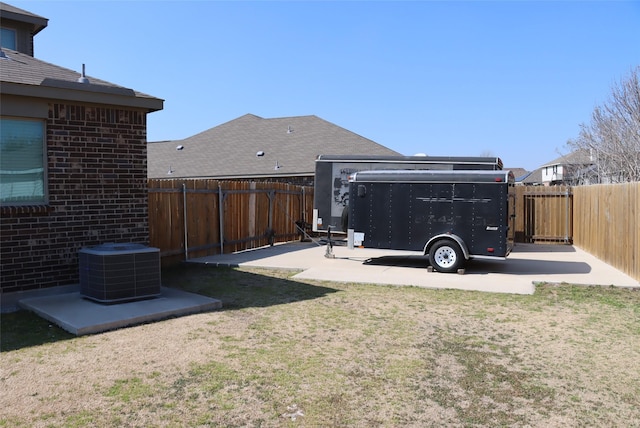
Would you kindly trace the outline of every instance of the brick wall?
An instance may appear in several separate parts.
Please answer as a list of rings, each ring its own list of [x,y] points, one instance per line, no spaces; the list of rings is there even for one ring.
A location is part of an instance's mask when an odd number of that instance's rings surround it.
[[[79,280],[78,250],[83,247],[109,242],[133,242],[148,245],[146,125],[146,111],[82,105],[49,104],[49,115],[46,125],[47,164],[48,168],[47,180],[49,203],[43,206],[2,207],[0,226],[0,292],[5,293],[64,285],[77,284]]]

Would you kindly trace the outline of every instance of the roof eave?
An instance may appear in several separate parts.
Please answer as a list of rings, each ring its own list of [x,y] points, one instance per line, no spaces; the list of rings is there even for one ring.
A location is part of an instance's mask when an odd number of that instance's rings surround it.
[[[31,24],[33,28],[32,34],[34,36],[47,27],[48,23],[48,19],[34,14],[28,13],[21,13],[3,9],[2,10],[1,14],[3,19],[11,20],[24,23]]]
[[[27,85],[9,82],[0,82],[0,93],[10,95],[68,101],[83,102],[131,107],[144,109],[152,112],[162,110],[164,100],[151,97],[143,97],[113,93],[72,89],[59,87]]]

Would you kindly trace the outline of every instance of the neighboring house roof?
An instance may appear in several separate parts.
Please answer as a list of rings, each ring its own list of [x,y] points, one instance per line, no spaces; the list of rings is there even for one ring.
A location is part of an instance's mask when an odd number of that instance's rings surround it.
[[[314,115],[265,119],[252,114],[248,114],[185,139],[173,141],[154,142],[148,143],[148,175],[152,178],[189,178],[200,177],[223,178],[266,178],[300,176],[313,176],[315,171],[315,159],[322,154],[340,155],[345,154],[388,155],[396,156],[400,154],[377,143],[320,118]]]
[[[508,170],[512,171],[516,180],[516,181],[520,181],[521,178],[529,174],[529,173],[530,172],[523,168],[510,168],[504,167],[503,170]]]
[[[32,35],[35,35],[47,26],[48,19],[37,15],[27,11],[5,3],[0,1],[0,19],[5,20],[13,20],[33,25],[32,26]]]
[[[520,182],[523,184],[532,185],[542,184],[542,168],[538,168],[527,175],[525,177],[521,178]]]
[[[153,111],[161,110],[163,106],[163,100],[92,77],[87,77],[88,83],[79,83],[80,73],[42,61],[28,55],[2,47],[4,56],[0,57],[0,92],[3,96],[10,95],[96,103],[100,104],[119,105],[130,107],[137,107]]]
[[[568,154],[560,157],[541,166],[544,167],[559,165],[587,165],[593,162],[592,161],[589,151],[583,149],[579,149]]]

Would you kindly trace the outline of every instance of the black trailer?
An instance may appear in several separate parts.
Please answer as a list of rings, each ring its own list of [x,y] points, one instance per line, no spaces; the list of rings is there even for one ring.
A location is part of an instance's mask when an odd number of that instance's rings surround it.
[[[457,171],[400,170],[396,171],[361,171],[352,175],[349,184],[350,197],[348,223],[348,248],[359,247],[419,251],[429,258],[429,262],[434,269],[443,272],[454,272],[463,267],[466,260],[473,258],[506,258],[513,247],[515,208],[514,174],[510,171]]]
[[[334,232],[346,232],[346,216],[349,197],[349,176],[355,172],[369,170],[415,170],[419,169],[456,171],[461,170],[502,170],[503,166],[502,161],[496,157],[444,157],[422,156],[384,156],[342,155],[321,155],[316,159],[315,170],[314,193],[314,207],[312,229],[317,232],[330,230]]]

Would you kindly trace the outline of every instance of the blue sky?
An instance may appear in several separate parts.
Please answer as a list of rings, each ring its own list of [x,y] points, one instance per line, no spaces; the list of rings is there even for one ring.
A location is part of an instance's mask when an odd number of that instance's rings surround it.
[[[84,62],[88,75],[165,99],[165,110],[148,115],[148,141],[182,139],[249,113],[265,118],[315,115],[406,155],[421,153],[436,156],[500,156],[507,167],[523,167],[531,170],[568,152],[566,141],[578,135],[580,123],[588,123],[594,107],[605,103],[613,86],[640,64],[640,1],[453,1],[447,2],[285,1],[4,1],[49,19],[49,26],[35,37],[35,57],[79,72]]]

